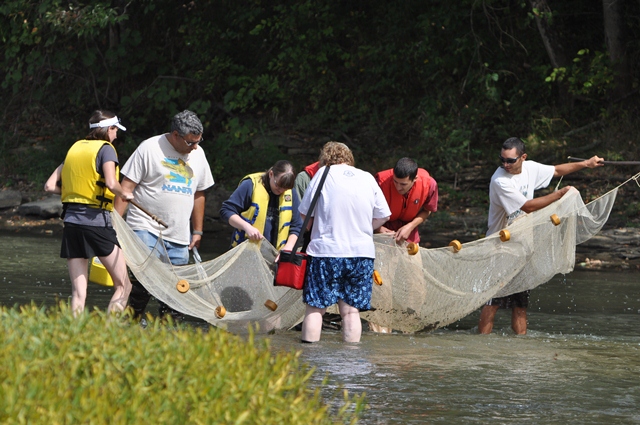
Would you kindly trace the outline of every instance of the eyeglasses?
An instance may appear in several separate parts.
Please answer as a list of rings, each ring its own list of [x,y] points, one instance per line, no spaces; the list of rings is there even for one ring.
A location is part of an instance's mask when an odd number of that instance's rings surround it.
[[[181,137],[187,146],[190,147],[194,146],[194,145],[202,143],[204,140],[204,138],[202,136],[198,141],[192,142],[188,142],[184,137],[184,136],[179,135],[179,137]]]
[[[523,155],[521,155],[515,158],[504,158],[501,156],[499,156],[500,162],[502,163],[513,164],[517,162],[521,157]]]
[[[272,177],[275,188],[280,190],[284,190],[286,189],[282,187],[278,185],[278,184],[277,180],[275,176]]]

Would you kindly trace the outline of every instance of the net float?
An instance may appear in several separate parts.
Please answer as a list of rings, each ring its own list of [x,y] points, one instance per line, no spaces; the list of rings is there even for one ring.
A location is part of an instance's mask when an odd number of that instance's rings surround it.
[[[552,222],[555,226],[559,225],[561,222],[560,218],[555,214],[552,214],[550,217],[550,218]]]
[[[185,293],[189,290],[190,286],[187,280],[179,280],[176,285],[177,290],[181,293]]]
[[[274,302],[272,300],[268,299],[264,304],[269,310],[274,311],[278,308],[278,305]]]
[[[504,229],[499,232],[501,242],[505,242],[510,240],[510,233],[508,230]]]
[[[374,283],[378,285],[382,285],[383,283],[383,281],[378,271],[376,270],[374,270],[373,275],[373,279]]]
[[[409,255],[414,255],[418,253],[419,251],[419,246],[417,243],[411,242],[407,244],[407,251]]]
[[[226,314],[226,308],[223,306],[218,306],[217,308],[216,306],[215,313],[216,317],[219,319],[223,318]]]
[[[462,245],[458,240],[454,240],[449,243],[449,245],[454,249],[452,250],[456,253],[458,252],[462,249]]]

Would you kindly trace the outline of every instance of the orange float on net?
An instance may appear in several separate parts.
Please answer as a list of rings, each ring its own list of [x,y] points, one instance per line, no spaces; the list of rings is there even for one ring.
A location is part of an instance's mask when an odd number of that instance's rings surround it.
[[[508,230],[504,229],[502,230],[501,230],[499,234],[500,236],[500,240],[503,242],[509,241],[510,239],[510,233]]]
[[[414,255],[418,253],[419,251],[419,246],[417,243],[411,242],[407,244],[407,251],[409,255]]]
[[[271,300],[268,299],[264,304],[265,306],[266,307],[272,311],[275,311],[278,307],[276,303]]]
[[[217,308],[216,306],[215,313],[216,317],[219,319],[223,318],[226,314],[226,308],[223,306],[218,306]]]
[[[176,285],[177,290],[181,293],[185,293],[189,290],[190,286],[187,280],[179,280]]]
[[[561,222],[560,218],[555,214],[552,214],[550,217],[550,218],[552,222],[555,226],[559,225]]]
[[[462,249],[462,245],[458,240],[454,240],[449,243],[449,244],[453,249],[453,251],[457,253],[458,252]]]
[[[374,283],[378,285],[382,285],[383,283],[383,281],[378,271],[376,270],[374,270],[373,275],[373,279]]]

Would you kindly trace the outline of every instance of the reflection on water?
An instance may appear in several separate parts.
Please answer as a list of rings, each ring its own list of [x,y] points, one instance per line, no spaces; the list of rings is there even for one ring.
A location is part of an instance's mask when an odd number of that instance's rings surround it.
[[[472,331],[457,331],[443,330],[431,334],[405,335],[365,335],[356,352],[341,344],[339,333],[325,334],[322,342],[311,347],[297,343],[297,335],[283,333],[272,337],[272,346],[284,349],[293,347],[303,350],[303,359],[318,370],[314,378],[317,383],[328,373],[334,386],[340,385],[355,393],[366,392],[370,408],[363,419],[365,424],[452,423],[560,423],[567,420],[576,420],[579,424],[630,423],[640,420],[637,404],[640,399],[640,387],[637,383],[640,362],[638,358],[639,342],[637,338],[613,338],[582,335],[559,335],[535,330],[525,337],[502,334],[482,336]]]
[[[276,350],[301,350],[303,360],[318,370],[312,379],[318,384],[328,375],[330,385],[325,391],[344,388],[354,393],[366,393],[369,406],[361,423],[368,424],[534,423],[539,424],[575,422],[581,424],[640,423],[640,287],[637,273],[575,272],[565,277],[560,276],[532,292],[528,335],[518,338],[510,331],[510,313],[502,310],[498,312],[493,335],[481,336],[476,333],[479,312],[436,332],[411,335],[365,333],[361,344],[343,344],[339,332],[324,331],[322,341],[316,344],[299,344],[299,332],[288,331],[269,336]],[[53,305],[57,299],[67,300],[70,292],[65,260],[58,258],[60,241],[56,238],[19,236],[3,234],[0,246],[0,302],[5,305],[24,304],[33,300],[38,304]],[[105,309],[111,296],[111,289],[90,284],[87,305]],[[213,258],[213,252],[201,249],[204,258]]]
[[[0,247],[0,277],[2,284],[0,295],[0,303],[5,306],[22,305],[32,302],[40,306],[44,305],[48,306],[55,305],[61,301],[69,303],[71,295],[71,287],[66,260],[59,257],[61,241],[59,237],[27,235],[18,235],[2,233]],[[106,310],[112,295],[113,289],[94,284],[88,285],[86,307],[90,310],[95,307]]]

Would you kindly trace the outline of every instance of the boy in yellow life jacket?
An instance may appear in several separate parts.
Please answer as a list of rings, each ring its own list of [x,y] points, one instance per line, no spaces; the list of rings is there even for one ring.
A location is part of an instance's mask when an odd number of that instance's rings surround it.
[[[245,176],[227,201],[223,203],[220,212],[221,218],[235,228],[232,239],[232,247],[247,239],[257,241],[265,238],[277,249],[291,250],[296,242],[301,229],[302,223],[298,210],[300,201],[296,192],[292,190],[295,180],[295,175],[292,164],[285,160],[280,160],[264,173],[256,173]]]

